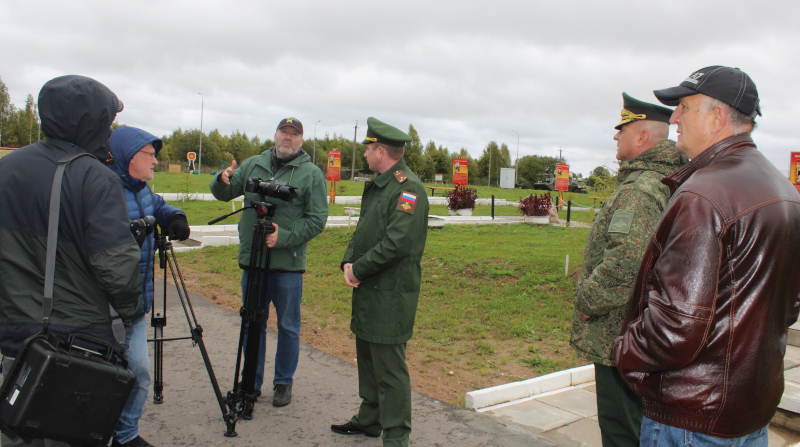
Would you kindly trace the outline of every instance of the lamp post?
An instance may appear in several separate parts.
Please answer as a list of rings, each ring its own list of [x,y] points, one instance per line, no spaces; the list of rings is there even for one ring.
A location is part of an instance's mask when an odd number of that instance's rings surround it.
[[[518,168],[519,154],[519,134],[517,131],[513,130],[510,130],[513,132],[517,134],[517,150],[515,166]]]
[[[312,163],[315,164],[316,146],[316,127],[317,123],[321,122],[321,120],[318,120],[314,125],[314,151]]]
[[[515,170],[514,189],[516,186],[516,181],[518,174],[519,151],[519,133],[516,131],[512,129],[511,131],[517,134],[517,151],[515,165]]]
[[[201,117],[200,140],[198,160],[198,172],[201,173],[202,161],[202,150],[203,128],[203,119],[204,101],[204,97],[202,93],[198,92],[201,97]]]

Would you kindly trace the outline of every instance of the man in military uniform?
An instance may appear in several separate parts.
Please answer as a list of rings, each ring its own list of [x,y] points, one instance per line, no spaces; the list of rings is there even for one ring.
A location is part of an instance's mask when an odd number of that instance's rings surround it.
[[[614,338],[619,334],[626,307],[649,237],[670,197],[669,189],[660,180],[679,168],[688,161],[675,150],[675,142],[667,139],[671,109],[639,101],[623,92],[622,121],[616,126],[617,158],[620,162],[620,173],[625,179],[605,202],[594,222],[585,251],[583,265],[577,288],[571,342],[578,355],[595,363],[598,414],[603,446],[638,446],[642,413],[642,401],[624,382],[616,369],[611,349]]]
[[[403,161],[405,143],[412,140],[409,135],[370,116],[368,123],[365,158],[370,169],[378,173],[364,188],[359,223],[341,263],[346,284],[353,287],[351,329],[356,336],[359,390],[362,401],[358,413],[346,424],[330,426],[334,432],[345,435],[364,434],[371,437],[383,436],[383,446],[408,446],[411,429],[411,393],[409,373],[405,360],[406,343],[412,335],[421,281],[421,259],[425,246],[429,206],[424,186]]]

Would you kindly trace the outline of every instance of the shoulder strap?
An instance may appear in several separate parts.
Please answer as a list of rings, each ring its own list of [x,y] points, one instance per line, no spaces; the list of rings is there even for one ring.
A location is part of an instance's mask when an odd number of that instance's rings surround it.
[[[54,275],[58,234],[58,226],[60,214],[60,199],[64,172],[68,164],[73,160],[82,156],[94,156],[85,152],[68,154],[59,160],[51,189],[51,195],[49,209],[47,244],[43,306],[43,312],[44,332],[46,332],[50,323],[50,318],[54,303],[53,295],[54,283]],[[125,340],[125,331],[121,320],[115,310],[109,306],[112,317],[112,330],[116,339],[122,344]]]
[[[645,171],[639,170],[633,172],[629,174],[623,182],[623,184],[631,183],[635,182],[639,175],[640,175]]]

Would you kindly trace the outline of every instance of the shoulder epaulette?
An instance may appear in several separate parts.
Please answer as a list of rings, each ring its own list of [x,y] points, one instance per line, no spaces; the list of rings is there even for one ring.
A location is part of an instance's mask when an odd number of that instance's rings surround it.
[[[635,171],[629,174],[623,182],[623,184],[626,184],[635,182],[636,180],[644,171],[640,170],[639,171]]]
[[[394,176],[397,180],[401,184],[408,180],[408,178],[403,174],[402,170],[397,170],[394,172]]]

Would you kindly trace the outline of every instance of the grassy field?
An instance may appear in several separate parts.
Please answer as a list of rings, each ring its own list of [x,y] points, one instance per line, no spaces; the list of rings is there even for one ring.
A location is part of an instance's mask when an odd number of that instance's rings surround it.
[[[199,175],[175,174],[156,172],[153,180],[149,182],[152,189],[157,192],[193,193],[197,192],[204,193],[209,193],[209,184],[213,177],[207,174]],[[540,191],[524,189],[505,189],[497,187],[479,186],[469,185],[476,189],[479,198],[489,198],[494,194],[497,199],[503,199],[515,201],[530,194],[541,194],[547,191]],[[337,182],[336,193],[341,196],[361,196],[364,186],[363,182],[348,181]],[[571,200],[586,206],[592,205],[594,194],[565,193],[565,201]],[[425,186],[452,187],[452,185],[435,184],[431,183]],[[436,191],[436,196],[441,196],[447,191]],[[427,190],[430,196],[431,190]],[[327,186],[330,188],[330,181]]]
[[[580,264],[589,229],[513,224],[485,226],[449,226],[430,230],[423,262],[423,280],[414,337],[409,344],[409,363],[416,389],[461,407],[465,392],[472,390],[532,377],[581,364],[568,345],[576,271]],[[350,290],[345,286],[338,266],[349,239],[345,228],[330,228],[310,242],[303,300],[304,341],[349,361],[355,356],[350,331]],[[202,295],[233,309],[240,306],[240,271],[236,263],[237,246],[207,248],[178,254],[186,276],[202,287]],[[565,255],[570,259],[569,275],[565,276]]]
[[[522,224],[503,225],[454,225],[430,230],[423,262],[423,280],[414,337],[408,344],[408,361],[415,389],[458,406],[462,406],[465,392],[540,375],[582,364],[568,345],[576,274],[581,264],[589,229],[584,227],[537,226]],[[303,341],[350,362],[355,358],[353,335],[349,332],[350,313],[350,290],[345,286],[338,266],[349,239],[345,228],[329,228],[309,243],[308,260],[303,299]],[[234,311],[240,307],[240,270],[236,262],[238,246],[212,247],[179,254],[180,262],[191,290]],[[211,176],[157,173],[151,184],[157,192],[207,192]],[[171,202],[186,211],[190,224],[200,225],[232,211],[231,203],[204,201]],[[478,197],[495,197],[513,201],[534,191],[478,187]],[[364,183],[345,181],[337,184],[337,195],[361,195]],[[595,214],[592,210],[571,213],[572,221],[591,223]],[[499,216],[520,215],[515,206],[496,206],[494,214]],[[566,199],[592,205],[592,195],[567,194]],[[343,217],[345,204],[334,204],[329,207],[330,215]],[[476,206],[473,216],[491,215],[491,206]],[[430,215],[447,215],[446,205],[432,205]],[[238,214],[220,223],[235,224],[240,220]],[[565,276],[565,259],[568,254],[571,263]],[[566,208],[558,214],[566,219]]]

